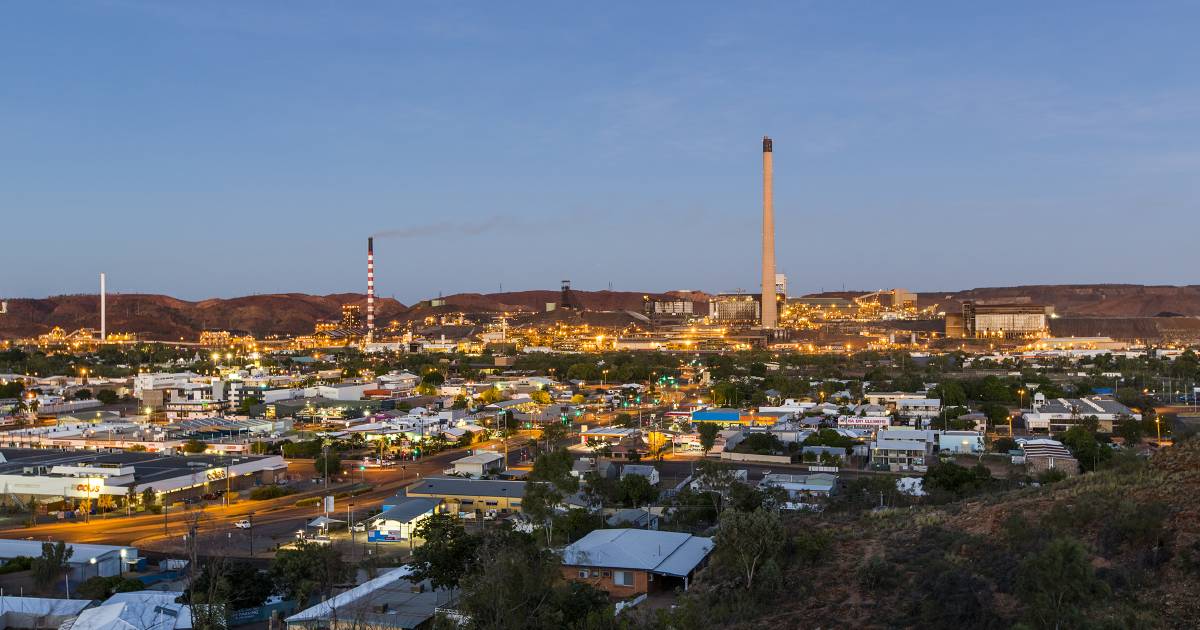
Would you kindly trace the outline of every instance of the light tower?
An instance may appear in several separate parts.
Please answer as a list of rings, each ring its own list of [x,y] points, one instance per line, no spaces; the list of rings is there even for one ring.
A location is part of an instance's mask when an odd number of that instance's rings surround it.
[[[761,324],[764,329],[772,329],[777,327],[777,315],[773,202],[773,151],[772,140],[764,135],[763,142],[763,202],[761,304]]]

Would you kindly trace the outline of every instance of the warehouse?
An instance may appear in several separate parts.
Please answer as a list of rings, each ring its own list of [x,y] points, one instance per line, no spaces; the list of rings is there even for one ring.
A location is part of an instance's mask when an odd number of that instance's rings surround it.
[[[138,495],[148,489],[155,491],[160,500],[175,501],[219,490],[237,490],[263,483],[272,483],[286,474],[287,464],[280,455],[223,457],[206,455],[177,456],[146,452],[102,453],[76,450],[26,449],[0,449],[0,494],[23,502],[31,498],[41,501],[96,499],[103,495],[112,495],[118,504],[132,491]]]

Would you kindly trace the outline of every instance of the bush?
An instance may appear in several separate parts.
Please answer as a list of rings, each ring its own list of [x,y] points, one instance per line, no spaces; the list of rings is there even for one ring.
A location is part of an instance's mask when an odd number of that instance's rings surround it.
[[[1018,448],[1016,441],[1008,437],[1002,437],[993,441],[991,445],[991,450],[996,453],[1006,454],[1007,453]]]
[[[252,500],[266,500],[273,499],[293,494],[297,491],[291,487],[275,485],[268,485],[255,488],[250,492],[249,497]]]
[[[1048,469],[1039,474],[1037,478],[1038,482],[1042,484],[1049,484],[1064,480],[1067,476],[1066,473],[1059,469]]]
[[[802,563],[809,565],[819,565],[831,556],[831,541],[830,536],[819,530],[801,531],[792,541],[796,556]]]
[[[104,600],[110,597],[115,593],[136,591],[145,589],[145,584],[139,580],[120,576],[103,577],[97,576],[84,581],[78,588],[77,594],[85,599]]]
[[[28,570],[31,568],[32,558],[24,556],[17,556],[0,566],[0,574],[5,574]]]
[[[868,591],[882,591],[891,590],[897,583],[896,566],[879,556],[873,556],[864,561],[856,570],[855,575],[856,580],[860,587]]]

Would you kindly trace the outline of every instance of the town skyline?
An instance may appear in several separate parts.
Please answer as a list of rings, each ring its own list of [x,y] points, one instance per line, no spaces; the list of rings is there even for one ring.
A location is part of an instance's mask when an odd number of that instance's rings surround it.
[[[921,291],[1024,284],[1110,283],[1189,284],[1198,259],[1186,239],[1200,224],[1192,173],[1200,134],[1190,69],[1171,61],[1193,46],[1184,27],[1195,8],[1167,3],[1151,9],[1042,7],[979,16],[950,4],[881,8],[868,14],[847,8],[768,5],[751,10],[714,6],[691,15],[660,9],[569,14],[548,8],[537,20],[486,10],[380,8],[340,15],[303,5],[283,17],[264,4],[207,9],[128,2],[104,6],[24,6],[2,27],[4,57],[36,61],[9,73],[10,92],[0,124],[8,182],[0,191],[13,233],[47,237],[9,239],[2,261],[38,260],[0,285],[4,298],[91,292],[95,272],[107,271],[117,291],[168,294],[187,299],[292,291],[325,294],[361,290],[361,239],[378,231],[407,230],[412,238],[380,238],[380,292],[406,303],[442,294],[547,288],[568,277],[580,288],[757,290],[758,137],[775,138],[778,265],[798,294],[838,288],[902,286]],[[1111,256],[1102,245],[1133,220],[1156,246]],[[49,219],[75,228],[47,233]]]

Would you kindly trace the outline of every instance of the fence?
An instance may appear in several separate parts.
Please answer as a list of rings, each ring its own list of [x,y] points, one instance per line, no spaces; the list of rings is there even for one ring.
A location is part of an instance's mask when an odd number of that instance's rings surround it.
[[[792,457],[784,455],[765,455],[750,453],[722,452],[721,459],[739,462],[751,462],[781,464],[788,464],[792,463]]]

